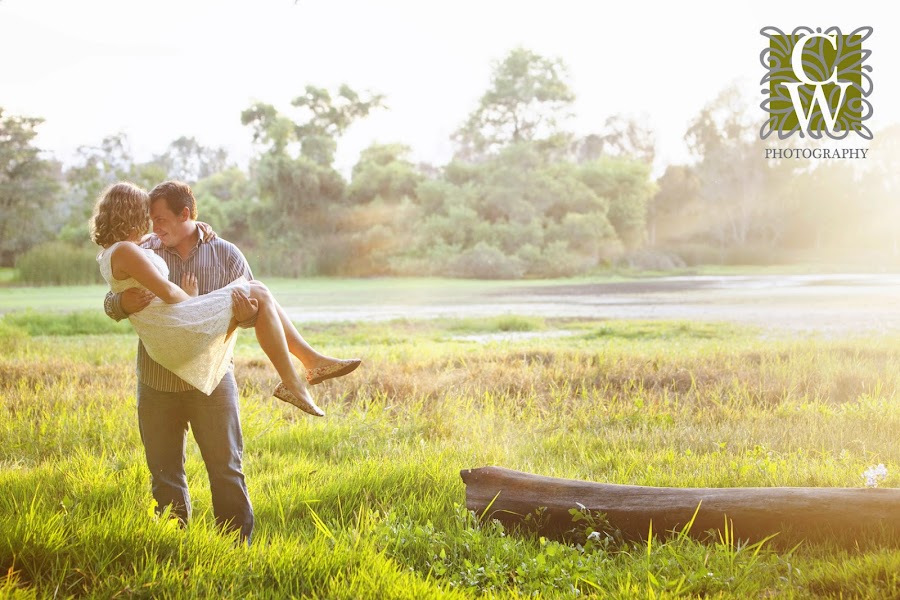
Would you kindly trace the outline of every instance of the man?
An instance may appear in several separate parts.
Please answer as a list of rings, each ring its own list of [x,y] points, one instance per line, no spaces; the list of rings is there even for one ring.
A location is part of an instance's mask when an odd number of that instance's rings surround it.
[[[238,392],[232,368],[208,397],[151,359],[139,342],[137,360],[138,389],[137,394],[139,427],[152,482],[152,491],[159,511],[170,505],[174,515],[184,524],[190,519],[191,506],[184,466],[186,436],[189,424],[200,450],[208,473],[215,516],[218,524],[227,530],[237,530],[242,540],[249,543],[254,523],[254,516],[242,470],[243,441],[238,408]],[[253,279],[248,263],[236,246],[215,236],[208,227],[198,226],[196,202],[189,186],[183,182],[167,181],[156,186],[150,193],[150,214],[153,224],[153,234],[142,245],[155,251],[168,265],[171,282],[180,283],[183,275],[195,275],[200,295],[221,288],[242,276]],[[104,305],[107,315],[118,321],[146,307],[153,298],[152,293],[134,288],[120,295],[108,293]],[[235,316],[241,327],[254,327],[256,319],[256,308],[248,303],[235,303]]]

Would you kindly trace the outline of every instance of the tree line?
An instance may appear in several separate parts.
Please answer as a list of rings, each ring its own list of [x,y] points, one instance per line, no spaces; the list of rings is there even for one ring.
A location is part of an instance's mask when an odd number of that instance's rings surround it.
[[[110,135],[94,146],[82,146],[72,167],[46,156],[34,145],[39,118],[0,114],[0,266],[18,266],[24,281],[68,284],[97,276],[86,224],[95,199],[109,183],[126,179],[147,188],[173,177],[192,184],[202,218],[243,249],[254,268],[263,275],[310,276],[432,275],[485,278],[555,277],[589,273],[616,265],[659,270],[696,263],[769,263],[793,259],[842,259],[853,253],[895,262],[900,250],[891,217],[895,216],[900,127],[877,132],[865,162],[765,160],[755,115],[732,86],[699,110],[684,135],[694,160],[690,164],[669,165],[660,177],[652,177],[655,143],[652,129],[632,116],[612,115],[591,134],[578,136],[565,128],[575,100],[564,63],[519,47],[493,65],[491,81],[479,102],[453,135],[456,153],[445,166],[412,162],[409,146],[376,143],[362,151],[348,179],[335,169],[334,156],[341,137],[352,124],[385,106],[384,96],[356,91],[346,84],[334,92],[311,85],[292,101],[290,115],[266,103],[255,103],[240,113],[241,122],[251,131],[256,150],[247,170],[234,165],[223,148],[205,147],[192,137],[181,137],[147,163],[134,161],[126,134]],[[792,147],[810,142],[792,139]]]

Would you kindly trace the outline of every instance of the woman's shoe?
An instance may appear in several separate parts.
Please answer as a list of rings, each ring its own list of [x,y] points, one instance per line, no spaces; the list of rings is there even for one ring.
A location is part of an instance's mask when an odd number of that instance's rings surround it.
[[[324,416],[325,414],[311,399],[299,398],[295,395],[281,382],[276,387],[273,393],[274,397],[289,403],[299,408],[305,412],[314,416]]]
[[[356,358],[352,359],[339,359],[327,365],[313,368],[307,371],[306,376],[309,385],[315,385],[329,379],[342,376],[348,374],[357,368],[361,363],[361,359]]]

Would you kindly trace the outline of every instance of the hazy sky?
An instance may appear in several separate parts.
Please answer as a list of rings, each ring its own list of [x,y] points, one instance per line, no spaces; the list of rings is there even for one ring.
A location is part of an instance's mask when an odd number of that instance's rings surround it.
[[[308,83],[334,90],[340,83],[385,94],[389,108],[353,126],[339,143],[338,166],[346,172],[369,143],[403,142],[413,147],[413,158],[443,165],[452,155],[449,134],[462,123],[489,85],[491,65],[518,45],[563,60],[570,68],[570,81],[577,98],[572,129],[583,134],[598,130],[609,115],[623,113],[642,118],[657,133],[658,163],[683,162],[688,156],[682,137],[692,116],[731,82],[737,82],[750,97],[761,99],[759,81],[764,72],[758,58],[765,40],[758,31],[769,24],[790,32],[798,24],[825,28],[837,24],[845,33],[865,24],[876,28],[866,46],[872,50],[874,116],[868,123],[873,131],[900,120],[900,33],[891,3],[815,1],[773,3],[602,1],[478,1],[223,0],[0,0],[0,105],[10,114],[44,117],[39,145],[66,161],[78,146],[96,144],[105,136],[120,131],[128,133],[136,159],[146,161],[180,135],[193,136],[206,145],[223,145],[242,166],[253,152],[249,129],[240,125],[240,112],[256,100],[268,102],[286,111]]]

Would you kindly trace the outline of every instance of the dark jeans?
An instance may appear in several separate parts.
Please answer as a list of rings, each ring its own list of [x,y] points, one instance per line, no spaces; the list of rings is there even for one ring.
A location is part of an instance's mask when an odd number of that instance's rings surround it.
[[[183,392],[162,392],[138,383],[138,415],[140,432],[152,481],[152,491],[159,511],[171,505],[171,512],[183,523],[187,523],[191,514],[191,504],[184,467],[186,435],[189,424],[202,455],[208,473],[215,517],[218,524],[228,530],[239,530],[242,539],[249,544],[254,522],[254,517],[242,470],[243,441],[239,415],[237,388],[233,374],[229,371],[211,395],[207,396],[198,390]]]

